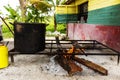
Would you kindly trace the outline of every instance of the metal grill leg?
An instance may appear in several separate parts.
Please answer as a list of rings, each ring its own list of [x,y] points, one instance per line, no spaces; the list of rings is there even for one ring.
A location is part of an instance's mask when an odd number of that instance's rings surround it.
[[[119,64],[119,62],[120,56],[118,52],[118,57],[117,64]]]
[[[53,41],[51,41],[51,44],[50,53],[52,53],[52,49]]]
[[[12,53],[10,56],[11,58],[11,62],[14,63],[14,55]]]

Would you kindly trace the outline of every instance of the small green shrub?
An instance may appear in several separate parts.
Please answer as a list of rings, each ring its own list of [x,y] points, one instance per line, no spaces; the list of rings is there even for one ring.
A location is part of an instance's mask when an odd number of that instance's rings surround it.
[[[54,25],[50,24],[46,27],[46,31],[54,32]]]
[[[57,31],[61,33],[65,33],[66,31],[66,25],[64,24],[57,24]],[[49,24],[46,28],[46,31],[54,32],[54,25],[53,24]]]
[[[61,33],[65,33],[66,31],[66,25],[64,24],[58,24],[57,27],[57,31]]]

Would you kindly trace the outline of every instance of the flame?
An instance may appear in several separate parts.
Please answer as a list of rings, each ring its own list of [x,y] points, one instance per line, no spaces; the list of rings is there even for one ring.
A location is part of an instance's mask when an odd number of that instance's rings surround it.
[[[68,50],[67,51],[68,54],[79,53],[85,50],[83,49],[76,49],[75,46],[73,46]],[[64,57],[70,59],[72,55],[64,55]]]

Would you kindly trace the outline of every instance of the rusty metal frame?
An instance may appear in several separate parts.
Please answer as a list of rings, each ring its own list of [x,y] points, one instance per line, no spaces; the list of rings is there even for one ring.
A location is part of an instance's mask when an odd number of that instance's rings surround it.
[[[23,54],[32,55],[89,55],[96,56],[94,55],[101,56],[117,56],[118,57],[117,62],[119,65],[120,56],[120,52],[113,49],[95,40],[59,40],[61,45],[69,45],[66,47],[67,46],[62,46],[63,49],[70,49],[72,45],[72,41],[76,41],[81,45],[91,45],[88,47],[79,47],[80,49],[91,50],[106,50],[106,52],[96,53],[92,53],[83,51],[82,53],[78,53],[70,54],[66,53],[62,54],[61,52],[57,51],[58,47],[57,48],[56,40],[46,40],[46,47],[44,51],[37,52],[35,53],[31,52],[27,53],[29,52],[20,52],[16,51],[13,49],[9,50],[9,56],[11,57],[11,61],[13,64],[14,60],[14,55],[25,55]],[[46,49],[47,51],[46,53],[45,51]],[[108,50],[110,51],[107,51]]]

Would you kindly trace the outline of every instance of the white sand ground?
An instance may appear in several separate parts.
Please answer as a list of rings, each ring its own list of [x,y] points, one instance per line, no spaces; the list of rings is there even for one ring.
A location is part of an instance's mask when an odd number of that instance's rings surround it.
[[[10,64],[7,68],[1,69],[0,70],[0,80],[120,80],[120,63],[118,66],[117,61],[117,57],[113,56],[82,56],[78,56],[81,57],[96,63],[102,66],[108,70],[108,74],[109,75],[105,76],[93,71],[94,70],[89,69],[86,67],[80,64],[79,64],[83,69],[83,71],[77,73],[72,76],[68,76],[67,72],[62,69],[54,60],[54,58],[53,56],[41,55],[16,55],[15,57],[14,55],[15,61],[16,62],[12,63],[10,62],[10,58],[9,60],[9,64]]]
[[[67,74],[67,72],[62,69],[58,64],[54,62],[53,57],[48,56],[44,55],[19,55],[15,56],[15,63],[10,63],[10,64],[7,68],[1,69],[0,70],[0,80],[120,80],[120,63],[118,66],[116,60],[117,60],[116,57],[112,57],[96,56],[86,56],[88,57],[83,56],[84,58],[92,61],[98,64],[99,64],[108,70],[108,75],[106,76],[104,76],[87,68],[86,67],[81,65],[81,66],[83,69],[83,71],[75,74],[73,76],[69,77]]]

